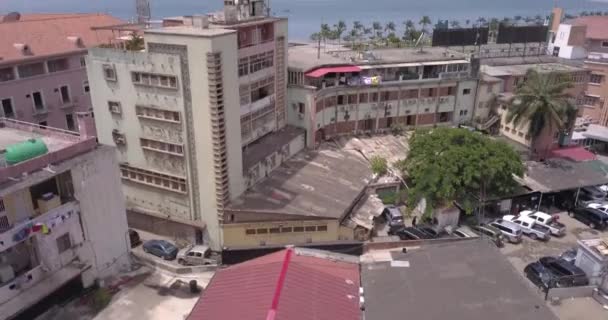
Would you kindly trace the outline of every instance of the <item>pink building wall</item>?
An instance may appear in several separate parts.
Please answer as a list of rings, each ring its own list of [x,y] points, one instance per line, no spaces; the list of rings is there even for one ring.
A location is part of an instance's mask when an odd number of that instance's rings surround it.
[[[18,120],[37,124],[46,121],[47,126],[68,130],[66,115],[71,114],[74,125],[74,130],[78,131],[78,120],[76,112],[85,112],[91,109],[90,93],[86,92],[84,87],[87,80],[86,67],[81,64],[81,57],[85,56],[86,52],[81,51],[64,56],[68,58],[68,70],[48,73],[22,79],[0,82],[0,101],[7,98],[11,99],[14,112],[14,118]],[[36,91],[42,92],[46,112],[36,114],[31,93]],[[65,85],[69,86],[70,103],[64,104],[61,98],[60,87]],[[43,60],[37,60],[27,61],[27,64],[61,58],[61,55]],[[86,134],[90,136],[95,136],[95,126],[88,128]],[[12,64],[18,78],[17,66],[26,62]],[[2,65],[1,68],[7,67],[12,65]],[[0,116],[3,116],[1,109]]]

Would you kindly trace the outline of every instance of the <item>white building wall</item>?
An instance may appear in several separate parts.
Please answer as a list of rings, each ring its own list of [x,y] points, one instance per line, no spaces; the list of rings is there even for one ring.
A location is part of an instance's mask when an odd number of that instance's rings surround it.
[[[306,131],[306,137],[307,147],[313,147],[313,139],[316,126],[311,111],[315,102],[314,97],[314,88],[297,87],[293,86],[288,88],[287,93],[287,123],[290,125],[305,129]],[[298,108],[298,103],[304,103],[304,114],[300,114]]]
[[[473,118],[475,100],[477,84],[477,80],[466,80],[462,81],[459,81],[457,87],[456,105],[454,110],[453,121],[456,124],[471,122]],[[464,94],[465,90],[468,90],[469,94]]]

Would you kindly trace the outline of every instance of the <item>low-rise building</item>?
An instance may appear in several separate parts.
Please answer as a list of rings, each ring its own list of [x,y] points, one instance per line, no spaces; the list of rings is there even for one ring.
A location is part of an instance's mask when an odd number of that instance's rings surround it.
[[[305,129],[307,133],[307,145],[312,146],[330,137],[360,133],[376,133],[385,132],[398,125],[408,128],[438,125],[451,125],[470,122],[472,118],[477,74],[464,54],[437,47],[420,49],[380,49],[363,52],[342,48],[330,51],[306,44],[292,44],[289,49],[288,88],[288,101],[287,105],[288,123]]]
[[[608,53],[608,16],[585,16],[561,22],[558,29],[552,36],[549,46],[549,52],[558,57],[568,59],[583,59],[593,52],[597,52]]]
[[[96,28],[125,22],[106,14],[12,14],[1,18],[0,27],[0,85],[0,117],[4,117],[72,131],[83,131],[78,126],[76,112],[87,112],[91,111],[90,88],[86,74],[85,57],[89,48],[118,41],[118,35],[109,30]],[[95,127],[90,125],[88,135],[95,135]]]
[[[97,144],[95,137],[78,134],[74,132],[26,123],[11,119],[0,118],[0,319],[12,318],[74,279],[79,279],[84,287],[89,287],[97,280],[114,274],[129,267],[130,244],[124,204],[115,152],[112,147]],[[80,125],[84,128],[91,123],[90,119],[82,118]]]
[[[529,122],[523,121],[519,125],[515,125],[511,122],[507,121],[508,109],[510,102],[514,96],[518,86],[523,84],[528,70],[534,70],[542,74],[561,74],[566,75],[571,78],[573,86],[564,93],[569,94],[571,103],[579,110],[579,114],[584,114],[585,111],[582,106],[585,89],[589,78],[589,71],[583,68],[554,62],[552,63],[518,64],[512,65],[481,65],[481,72],[486,76],[500,79],[500,92],[498,96],[497,106],[496,110],[501,119],[499,133],[504,136],[530,149],[533,154],[537,157],[544,157],[550,150],[562,145],[568,144],[568,140],[571,136],[571,130],[574,128],[569,128],[570,132],[565,133],[557,128],[552,128],[548,127],[534,140],[529,133]]]

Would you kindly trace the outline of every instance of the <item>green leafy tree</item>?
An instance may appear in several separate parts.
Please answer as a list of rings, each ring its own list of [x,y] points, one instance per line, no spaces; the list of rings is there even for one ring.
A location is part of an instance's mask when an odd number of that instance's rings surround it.
[[[318,41],[318,40],[322,39],[322,37],[319,32],[315,32],[310,35],[310,40],[314,41]]]
[[[388,171],[388,163],[386,159],[379,156],[374,156],[370,158],[370,163],[371,169],[373,173],[379,175],[383,175],[387,173]]]
[[[432,24],[431,19],[428,17],[430,16],[423,16],[419,22],[419,25],[421,25],[421,31],[423,32],[427,32],[426,27],[431,24]]]
[[[451,128],[437,128],[430,130],[420,130],[415,132],[409,141],[410,148],[408,158],[397,163],[397,167],[408,176],[410,187],[408,191],[408,205],[411,209],[423,198],[427,200],[427,213],[433,209],[451,205],[451,202],[457,200],[467,208],[471,208],[475,206],[472,199],[479,194],[482,189],[489,195],[503,195],[512,191],[518,185],[513,179],[513,174],[522,176],[524,172],[524,167],[517,152],[505,143],[491,139],[487,136],[475,133],[465,129]]]
[[[417,31],[414,23],[412,20],[408,20],[403,23],[404,25],[404,31],[403,40],[408,43],[413,43],[417,37]]]
[[[340,45],[341,44],[340,41],[342,37],[342,35],[346,30],[347,29],[346,24],[344,21],[340,20],[337,24],[334,25],[334,30],[333,30],[338,40],[338,44]]]
[[[459,21],[455,20],[453,20],[450,22],[450,26],[453,28],[460,28],[460,24]]]
[[[528,132],[531,136],[533,149],[537,152],[544,153],[549,146],[543,146],[537,145],[538,139],[548,131],[551,136],[554,130],[561,130],[570,131],[576,116],[576,108],[569,102],[570,95],[565,91],[573,86],[571,81],[566,75],[555,73],[541,74],[531,69],[527,72],[525,82],[516,89],[515,94],[510,102],[506,120],[517,126],[528,123]]]

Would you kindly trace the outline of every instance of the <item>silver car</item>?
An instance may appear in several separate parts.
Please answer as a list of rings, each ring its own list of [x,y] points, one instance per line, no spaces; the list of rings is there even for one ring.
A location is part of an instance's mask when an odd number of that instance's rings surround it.
[[[501,219],[494,220],[489,225],[499,229],[507,240],[509,242],[516,244],[521,242],[523,233],[520,226],[512,222]]]
[[[191,245],[179,251],[177,255],[177,261],[182,265],[200,265],[211,264],[212,260],[208,258],[210,254],[209,246],[199,245]]]

